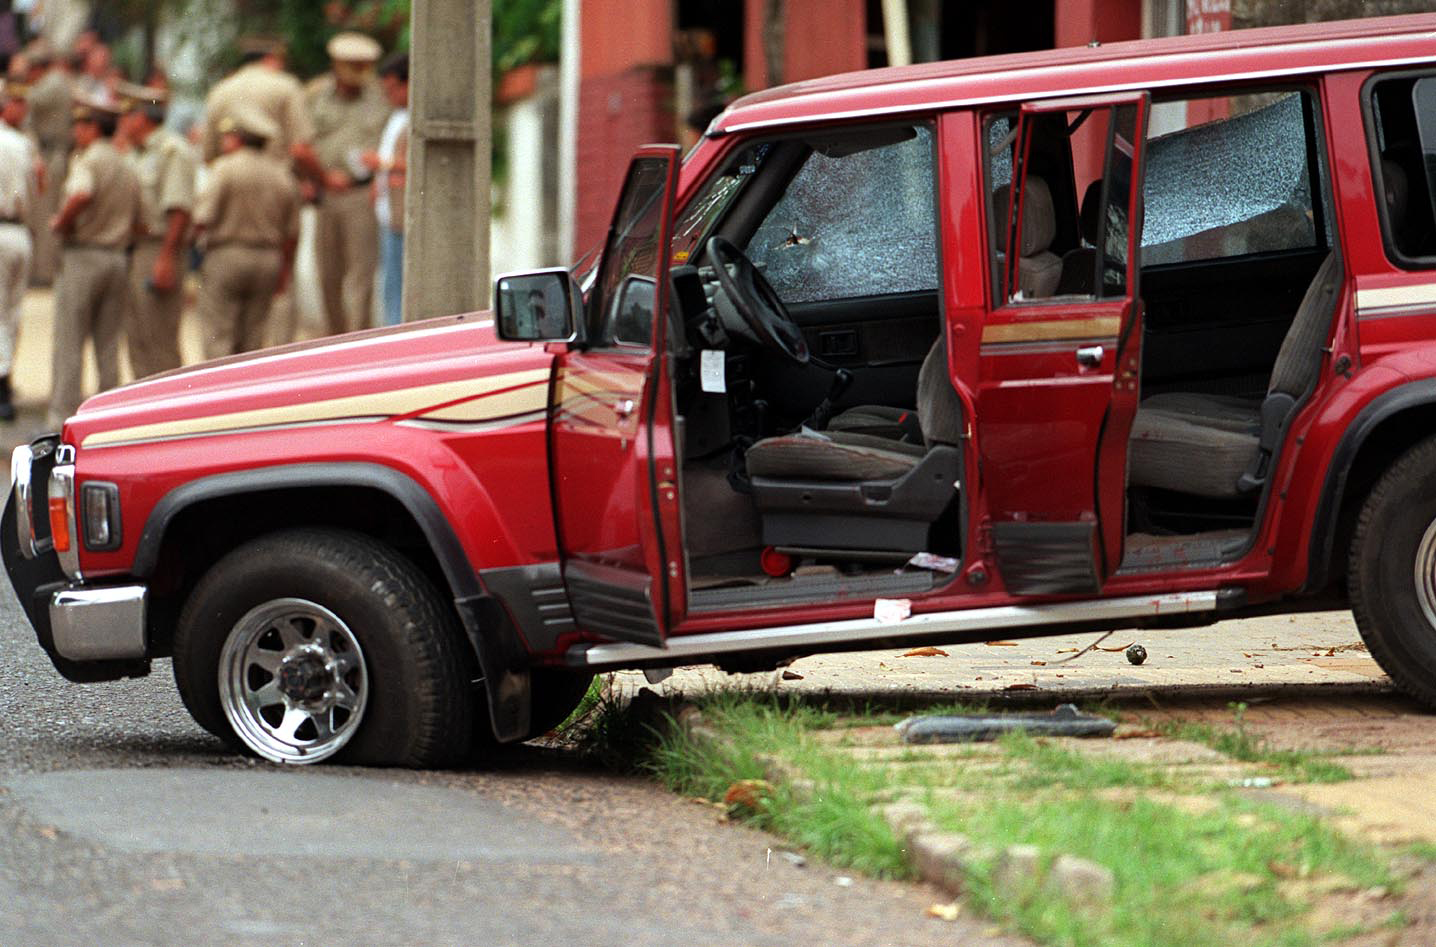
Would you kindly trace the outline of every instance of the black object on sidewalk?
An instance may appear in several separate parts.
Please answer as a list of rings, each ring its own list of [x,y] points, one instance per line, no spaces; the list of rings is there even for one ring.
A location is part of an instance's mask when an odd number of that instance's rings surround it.
[[[1035,735],[1086,737],[1108,737],[1115,731],[1116,724],[1109,719],[1080,712],[1074,704],[1062,704],[1049,714],[1022,713],[973,716],[950,716],[936,715],[911,717],[895,725],[904,742],[914,744],[974,742],[994,740],[1007,733],[1020,731]]]

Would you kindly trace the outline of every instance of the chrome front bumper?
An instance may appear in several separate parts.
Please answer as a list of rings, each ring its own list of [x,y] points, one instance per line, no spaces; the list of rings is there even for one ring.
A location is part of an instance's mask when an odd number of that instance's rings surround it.
[[[80,574],[74,500],[74,449],[61,443],[58,435],[50,435],[12,452],[11,492],[0,518],[0,548],[9,581],[42,646],[63,677],[82,683],[148,674],[147,587],[139,584],[103,586],[83,584]],[[57,549],[51,522],[61,522],[66,526],[65,549]],[[63,510],[63,520],[52,519],[50,513]]]
[[[60,656],[73,661],[89,661],[144,658],[147,654],[147,588],[144,584],[106,587],[71,587],[53,593],[49,605],[49,616],[54,649]]]

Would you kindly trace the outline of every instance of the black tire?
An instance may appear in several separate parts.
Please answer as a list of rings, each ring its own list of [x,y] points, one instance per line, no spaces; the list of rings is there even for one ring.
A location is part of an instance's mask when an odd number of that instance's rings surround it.
[[[532,695],[531,724],[526,740],[531,740],[544,735],[564,721],[580,704],[595,676],[592,672],[581,672],[550,668],[536,668],[531,671],[531,691]]]
[[[260,724],[267,707],[244,716],[244,702],[235,700],[236,689],[256,685],[225,683],[225,667],[240,667],[235,680],[244,680],[243,654],[282,654],[287,663],[297,650],[282,643],[280,651],[261,651],[263,634],[274,640],[277,631],[254,632],[271,610],[288,608],[331,617],[338,623],[336,653],[356,652],[345,660],[362,668],[362,679],[352,675],[337,683],[365,696],[352,711],[342,710],[334,731],[345,730],[339,748],[326,750],[337,762],[431,768],[463,760],[474,736],[476,698],[474,661],[452,613],[426,576],[396,551],[363,534],[327,529],[298,529],[264,536],[235,549],[213,566],[199,582],[181,611],[174,643],[174,671],[181,698],[197,723],[238,747],[281,762],[306,762],[310,759],[276,756],[239,731],[226,714],[222,692],[242,726]],[[303,622],[295,626],[283,625],[307,648]],[[294,675],[281,679],[276,671],[270,683],[293,685]],[[236,650],[245,634],[252,650]],[[328,640],[327,635],[310,630],[313,640]]]
[[[1349,596],[1359,631],[1372,656],[1400,689],[1430,707],[1436,707],[1436,613],[1436,583],[1436,437],[1412,447],[1381,476],[1365,501],[1358,518],[1349,554],[1348,569]],[[1418,576],[1418,562],[1424,562],[1423,579]]]

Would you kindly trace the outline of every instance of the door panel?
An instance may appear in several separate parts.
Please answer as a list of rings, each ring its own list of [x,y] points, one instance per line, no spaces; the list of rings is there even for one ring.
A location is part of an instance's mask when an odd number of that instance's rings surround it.
[[[642,148],[632,162],[587,307],[584,341],[556,355],[550,394],[550,478],[564,579],[579,628],[606,636],[662,645],[670,626],[682,618],[684,587],[674,454],[672,397],[663,353],[669,293],[656,290],[668,286],[668,246],[677,169],[677,148]]]
[[[1140,335],[1136,256],[1141,221],[1139,160],[1147,97],[1143,95],[1070,101],[1024,108],[1016,141],[1011,219],[997,221],[996,236],[1004,257],[1003,284],[982,333],[976,424],[993,545],[1005,585],[1016,594],[1094,594],[1120,562],[1125,528],[1126,451],[1137,402]],[[1050,183],[1055,221],[1043,220],[1041,204],[1028,207],[1023,168],[1038,151],[1050,176],[1054,155],[1070,166],[1073,179]],[[1049,269],[1060,264],[1065,285],[1072,267],[1085,268],[1087,292],[1055,296],[1021,268]],[[1083,246],[1048,249],[1053,235],[1079,215],[1072,196],[1089,192],[1098,203],[1082,215],[1089,220]],[[1054,128],[1065,138],[1033,142],[1036,129],[1049,136]]]

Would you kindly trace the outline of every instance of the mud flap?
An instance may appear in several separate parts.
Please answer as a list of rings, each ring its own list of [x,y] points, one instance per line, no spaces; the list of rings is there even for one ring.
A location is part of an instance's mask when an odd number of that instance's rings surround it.
[[[503,607],[491,596],[455,600],[455,604],[479,664],[493,731],[499,743],[516,742],[527,738],[531,725],[532,690],[528,653]]]

